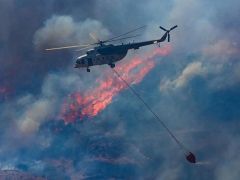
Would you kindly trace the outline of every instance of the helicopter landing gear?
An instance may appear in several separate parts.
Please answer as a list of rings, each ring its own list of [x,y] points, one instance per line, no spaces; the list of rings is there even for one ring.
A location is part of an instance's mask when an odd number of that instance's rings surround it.
[[[112,68],[116,67],[115,66],[115,64],[111,63],[108,65]]]
[[[87,72],[90,72],[90,70],[91,69],[87,68]]]

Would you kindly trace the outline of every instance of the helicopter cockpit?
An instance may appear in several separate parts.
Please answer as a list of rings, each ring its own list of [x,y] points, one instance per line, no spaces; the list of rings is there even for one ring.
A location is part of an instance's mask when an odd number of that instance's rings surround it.
[[[77,64],[82,64],[82,65],[86,64],[87,66],[87,54],[84,55],[80,56],[79,56],[76,61]]]
[[[91,55],[95,54],[95,50],[93,49],[91,49],[86,52],[87,55]]]

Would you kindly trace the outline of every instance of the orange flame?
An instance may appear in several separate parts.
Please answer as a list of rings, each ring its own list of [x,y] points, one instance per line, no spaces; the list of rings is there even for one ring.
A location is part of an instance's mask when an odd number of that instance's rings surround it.
[[[82,119],[85,117],[93,117],[106,108],[112,101],[113,97],[117,95],[122,90],[126,89],[126,85],[115,76],[112,76],[110,71],[106,71],[102,79],[97,79],[96,82],[98,85],[95,89],[89,90],[83,94],[78,92],[72,93],[62,106],[61,116],[66,123],[74,122],[78,119]],[[134,57],[128,62],[123,63],[118,65],[116,69],[119,73],[128,83],[133,84],[140,83],[145,76],[155,65],[154,57],[159,56],[165,56],[169,54],[171,50],[171,46],[167,46],[163,48],[157,48],[150,52],[145,54],[144,57]]]

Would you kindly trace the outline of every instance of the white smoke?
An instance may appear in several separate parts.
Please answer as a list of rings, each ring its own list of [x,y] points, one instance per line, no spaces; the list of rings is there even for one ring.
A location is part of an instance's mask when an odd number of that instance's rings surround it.
[[[109,32],[102,24],[102,23],[96,20],[92,19],[86,19],[85,21],[79,22],[74,21],[74,19],[70,16],[59,16],[54,15],[50,19],[46,20],[43,27],[36,31],[34,38],[34,43],[37,48],[43,48],[59,46],[73,45],[80,44],[90,43],[90,38],[89,33],[93,33],[94,34],[100,39],[104,39],[108,37],[110,33]]]
[[[160,84],[160,91],[162,91],[170,89],[176,89],[181,88],[187,85],[190,80],[197,76],[203,75],[205,72],[204,68],[201,62],[195,62],[188,64],[183,70],[179,76],[175,79],[171,81],[171,80],[168,79],[164,81]]]

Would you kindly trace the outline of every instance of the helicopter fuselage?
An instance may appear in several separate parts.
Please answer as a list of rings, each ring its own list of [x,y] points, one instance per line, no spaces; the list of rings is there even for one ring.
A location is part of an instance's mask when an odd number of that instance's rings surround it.
[[[104,44],[94,48],[94,49],[89,50],[85,55],[81,56],[78,57],[76,61],[75,68],[87,67],[88,68],[91,66],[107,64],[111,66],[112,68],[115,67],[115,62],[119,61],[124,58],[127,54],[128,50],[133,49],[138,49],[143,46],[151,45],[152,44],[156,44],[165,40],[167,36],[166,32],[161,39],[146,41],[142,42],[125,44],[117,45],[111,45],[113,44],[106,45]]]
[[[107,65],[113,66],[115,62],[119,61],[125,57],[127,55],[128,49],[121,45],[117,46],[111,44],[109,45],[105,45],[89,50],[85,55],[78,57],[75,66],[75,68],[88,67],[98,65],[109,64]],[[123,47],[120,47],[121,46]]]

